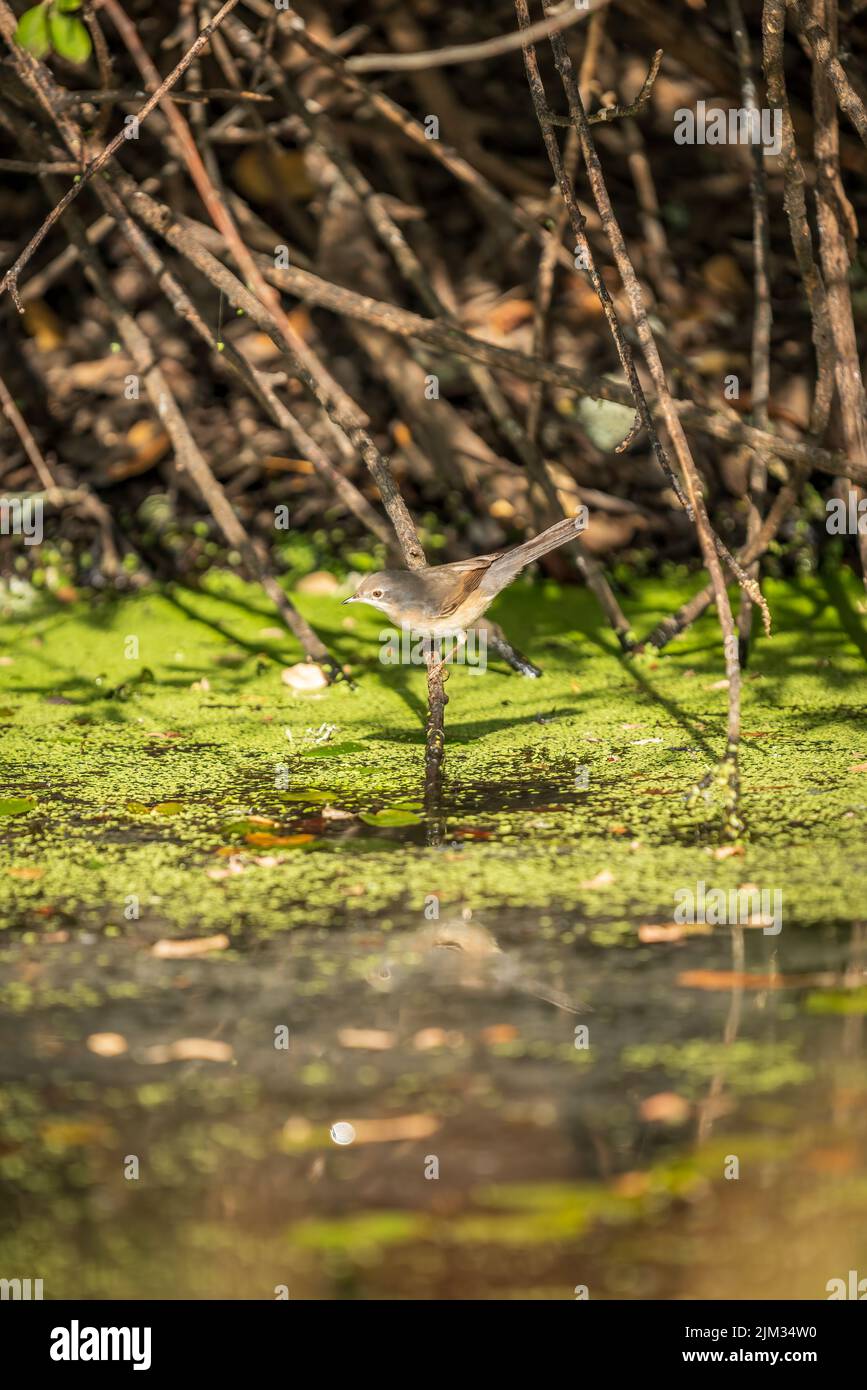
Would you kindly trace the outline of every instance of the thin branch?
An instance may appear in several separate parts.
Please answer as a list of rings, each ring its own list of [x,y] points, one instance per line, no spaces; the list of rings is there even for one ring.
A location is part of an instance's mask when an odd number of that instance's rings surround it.
[[[634,324],[662,409],[668,432],[681,468],[704,559],[714,587],[723,640],[728,686],[727,750],[721,769],[726,798],[727,827],[731,833],[739,827],[737,762],[740,731],[740,667],[731,611],[720,562],[721,545],[708,520],[698,474],[669,390],[644,303],[641,288],[630,259],[624,239],[613,210],[587,120],[572,63],[561,35],[553,34],[550,39],[555,62],[579,138],[588,178],[631,308]],[[555,138],[540,112],[540,100],[545,98],[532,48],[525,45],[525,61],[546,146],[567,201],[572,196],[571,184],[562,166]],[[629,379],[643,423],[650,414],[639,383],[636,393],[637,375],[629,357],[632,375]],[[520,27],[526,32],[530,22],[525,0],[515,0]],[[576,209],[569,208],[573,231],[579,243],[586,242]]]
[[[769,221],[763,147],[755,142],[750,146],[753,259],[753,280],[756,305],[752,329],[751,364],[751,419],[758,428],[767,429],[770,388],[770,356],[772,323]],[[758,112],[751,46],[739,0],[728,0],[729,19],[740,76],[743,106],[753,118]],[[763,454],[752,452],[749,477],[747,539],[751,539],[760,531],[762,507],[767,483],[767,465]],[[752,627],[752,605],[748,594],[742,594],[738,622],[742,663],[746,664]],[[760,568],[757,562],[750,569],[751,577],[758,583]]]
[[[653,56],[648,72],[636,97],[632,103],[604,108],[586,117],[588,124],[607,123],[640,114],[648,102],[664,55],[662,49],[658,49]],[[572,118],[556,115],[549,110],[547,116],[550,123],[556,126],[573,127]]]
[[[405,54],[372,54],[358,55],[347,59],[347,67],[354,72],[389,71],[414,71],[478,61],[510,52],[521,46],[521,37],[512,31],[494,38],[476,43]],[[592,10],[608,0],[597,0],[578,9],[571,0],[566,0],[566,4],[555,14],[531,27],[531,41],[544,38],[578,23],[587,18]]]
[[[839,59],[836,41],[816,19],[807,0],[788,0],[797,13],[804,36],[815,60],[832,88],[840,108],[848,117],[863,142],[867,145],[867,107],[853,87]]]
[[[310,659],[321,663],[335,680],[343,673],[313,630],[283,592],[259,547],[250,540],[193,436],[161,369],[152,342],[117,297],[102,262],[88,240],[87,230],[75,210],[69,210],[65,226],[89,277],[114,318],[121,339],[133,361],[157,413],[174,445],[177,468],[186,470],[212,512],[229,545],[239,551],[250,576],[260,584]],[[67,116],[56,109],[55,98],[58,89],[49,71],[40,62],[32,66],[22,60],[23,51],[14,41],[15,18],[5,0],[0,0],[0,30],[9,42],[19,75],[45,106],[68,146],[74,148],[82,136]],[[115,221],[135,240],[135,228],[113,190],[100,180],[94,188]],[[14,128],[23,147],[34,144],[34,137],[24,119],[5,111],[2,118]],[[42,176],[50,197],[57,196],[52,176]]]
[[[52,228],[75,199],[100,170],[111,160],[127,139],[127,129],[125,126],[82,170],[77,180],[56,205],[0,282],[0,295],[8,289],[19,311],[24,313],[18,290],[18,280],[22,270]],[[239,0],[226,0],[217,15],[199,34],[195,42],[151,96],[135,114],[136,120],[141,124],[181,77],[199,52],[206,47],[211,35]],[[5,35],[13,51],[17,49],[26,71],[32,75],[39,61],[16,41],[13,33]]]

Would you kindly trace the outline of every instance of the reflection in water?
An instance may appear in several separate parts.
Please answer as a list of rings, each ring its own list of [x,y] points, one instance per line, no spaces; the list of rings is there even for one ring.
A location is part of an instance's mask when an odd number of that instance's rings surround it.
[[[2,956],[3,981],[0,1271],[44,1278],[46,1297],[265,1297],[284,1284],[292,1297],[572,1297],[580,1284],[594,1297],[824,1298],[827,1281],[867,1267],[867,1103],[862,1031],[867,998],[863,923],[802,931],[789,923],[778,938],[739,926],[667,942],[597,945],[575,916],[502,913],[490,927],[459,914],[429,923],[409,914],[384,933],[374,919],[341,932],[308,929],[228,954],[171,962],[144,955],[119,938],[73,948],[73,957],[44,944],[11,943]],[[130,1155],[138,1158],[139,1178],[126,1177]]]
[[[472,910],[464,909],[462,915],[428,925],[414,931],[390,935],[388,956],[368,975],[368,982],[377,990],[389,992],[404,985],[412,978],[426,975],[442,986],[453,985],[468,989],[513,988],[572,1013],[580,1011],[565,995],[529,978],[517,952],[503,952],[492,933],[484,927],[472,921]]]

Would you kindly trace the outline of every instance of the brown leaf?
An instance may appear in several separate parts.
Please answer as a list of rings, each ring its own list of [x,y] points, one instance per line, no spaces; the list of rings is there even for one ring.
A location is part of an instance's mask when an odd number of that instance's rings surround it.
[[[150,954],[161,959],[180,959],[203,955],[227,949],[230,944],[228,936],[222,933],[210,937],[187,939],[161,939],[152,946]]]
[[[688,1118],[690,1111],[690,1104],[686,1099],[672,1092],[662,1092],[646,1098],[641,1102],[640,1109],[641,1118],[649,1122],[673,1124],[681,1124]]]
[[[438,1131],[441,1126],[440,1120],[429,1114],[407,1114],[407,1115],[378,1119],[352,1119],[345,1123],[350,1123],[355,1131],[354,1145],[370,1143],[382,1143],[425,1139]]]
[[[690,924],[669,923],[661,924],[647,923],[639,925],[638,934],[640,941],[648,944],[676,942],[683,940],[692,935],[710,935],[711,929],[709,925],[700,923]]]
[[[279,836],[266,832],[255,832],[244,836],[245,843],[260,848],[273,847],[295,846],[312,842],[315,837],[311,834],[300,834],[285,836]]]
[[[219,1062],[231,1062],[234,1056],[233,1049],[230,1044],[215,1039],[184,1038],[167,1045],[158,1045],[147,1048],[145,1055],[150,1064],[162,1064],[173,1061],[191,1061],[195,1060]]]
[[[369,1029],[345,1028],[338,1031],[338,1040],[342,1048],[381,1051],[390,1049],[395,1045],[396,1037],[395,1033],[384,1030]]]
[[[706,970],[683,971],[677,978],[677,984],[685,987],[706,990],[729,990],[736,988],[748,990],[774,990],[790,988],[801,988],[823,984],[827,977],[818,975],[805,974],[795,975],[773,975],[769,974]]]
[[[106,1057],[113,1057],[121,1055],[129,1049],[126,1039],[118,1033],[95,1033],[88,1036],[85,1043],[88,1050],[99,1056]]]
[[[519,1037],[519,1030],[516,1026],[509,1024],[502,1024],[486,1027],[481,1031],[480,1036],[483,1041],[491,1046],[510,1042]]]

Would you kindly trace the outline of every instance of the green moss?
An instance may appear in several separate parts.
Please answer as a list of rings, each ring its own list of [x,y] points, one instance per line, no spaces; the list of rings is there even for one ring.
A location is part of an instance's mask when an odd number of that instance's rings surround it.
[[[204,930],[253,917],[261,934],[305,923],[311,902],[349,917],[395,905],[417,909],[434,888],[452,904],[578,905],[603,942],[627,930],[636,913],[670,916],[672,876],[727,888],[743,881],[786,887],[787,910],[806,922],[847,915],[850,907],[849,855],[867,819],[867,777],[852,770],[867,754],[863,731],[863,639],[855,588],[843,586],[845,613],[818,580],[768,587],[776,627],[772,640],[758,639],[745,684],[741,775],[746,833],[744,858],[718,863],[708,857],[719,836],[711,810],[685,797],[723,751],[725,716],[722,658],[711,616],[662,654],[624,660],[586,593],[545,585],[513,591],[495,611],[515,641],[545,666],[539,682],[518,678],[495,661],[483,677],[457,667],[448,680],[446,850],[432,853],[404,803],[420,795],[424,672],[378,665],[377,617],[363,615],[346,631],[336,600],[304,597],[298,603],[358,680],[311,696],[293,695],[279,680],[280,665],[297,660],[298,651],[270,636],[274,620],[258,594],[219,574],[206,593],[151,594],[59,612],[47,606],[5,625],[3,651],[14,663],[3,669],[5,802],[26,812],[9,817],[0,875],[0,902],[6,922],[31,925],[40,906],[94,924],[124,912],[129,895],[139,896],[142,916]],[[248,862],[240,874],[210,878],[230,819],[261,815],[279,821],[275,836],[300,833],[318,803],[362,818],[317,826],[309,855],[276,851],[270,868]],[[646,581],[627,609],[641,631],[684,599],[684,589]],[[824,864],[820,883],[802,848]],[[18,869],[42,871],[30,881]]]

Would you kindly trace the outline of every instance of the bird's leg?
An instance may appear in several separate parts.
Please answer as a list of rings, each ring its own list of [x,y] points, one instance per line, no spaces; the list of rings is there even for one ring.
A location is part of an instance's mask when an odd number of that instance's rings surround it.
[[[436,646],[438,639],[434,638],[428,638],[425,642],[425,648],[429,657],[428,666],[429,673],[436,677],[443,671],[451,654],[451,650],[447,653],[443,651],[438,651]]]

